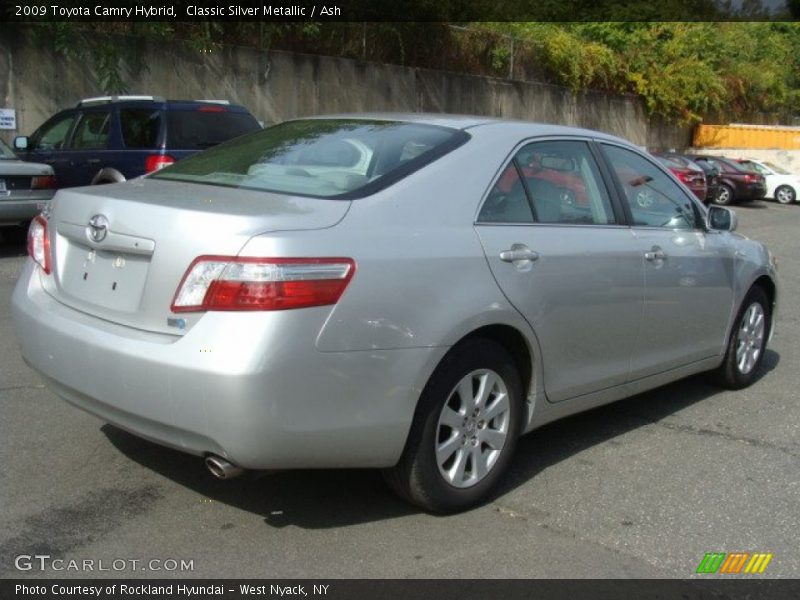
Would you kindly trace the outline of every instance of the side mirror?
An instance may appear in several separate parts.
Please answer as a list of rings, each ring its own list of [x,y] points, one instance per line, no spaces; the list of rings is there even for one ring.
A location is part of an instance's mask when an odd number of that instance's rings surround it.
[[[26,136],[18,136],[14,138],[13,145],[15,150],[27,150],[29,143],[29,138]]]
[[[738,226],[738,218],[733,210],[726,208],[713,205],[709,207],[706,217],[706,226],[708,230],[731,231],[735,231]]]

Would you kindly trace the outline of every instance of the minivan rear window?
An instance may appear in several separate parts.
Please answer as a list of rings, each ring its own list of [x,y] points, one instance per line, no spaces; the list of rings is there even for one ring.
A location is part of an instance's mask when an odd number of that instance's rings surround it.
[[[253,116],[244,112],[232,112],[222,107],[211,106],[190,110],[179,110],[171,109],[167,111],[167,137],[166,144],[168,149],[193,150],[203,150],[245,134],[260,130],[260,126]]]
[[[150,177],[221,186],[268,191],[296,195],[332,198],[354,198],[371,194],[435,160],[466,141],[470,137],[464,131],[433,125],[391,121],[345,119],[310,119],[286,122],[227,143],[190,157],[155,173]]]

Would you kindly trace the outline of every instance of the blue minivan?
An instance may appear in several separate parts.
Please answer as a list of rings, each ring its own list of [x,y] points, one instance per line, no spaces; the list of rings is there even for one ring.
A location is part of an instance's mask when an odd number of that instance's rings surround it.
[[[244,107],[224,101],[207,100],[177,101],[154,96],[106,96],[82,100],[73,108],[61,111],[49,119],[29,137],[19,136],[14,139],[15,150],[23,160],[49,164],[54,169],[59,188],[119,182],[151,172],[197,152],[238,136],[261,129],[261,125]]]

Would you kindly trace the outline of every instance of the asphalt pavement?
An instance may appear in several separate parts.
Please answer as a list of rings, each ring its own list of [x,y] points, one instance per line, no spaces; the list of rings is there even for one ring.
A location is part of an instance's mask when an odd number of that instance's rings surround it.
[[[377,472],[365,470],[288,472],[223,482],[211,478],[199,459],[143,441],[66,404],[49,391],[19,356],[9,310],[11,291],[24,258],[24,238],[0,232],[0,439],[0,578],[45,577],[468,578],[499,577],[522,578],[674,578],[699,577],[694,573],[706,552],[766,552],[774,555],[762,577],[800,577],[800,374],[795,357],[799,355],[800,207],[760,202],[737,208],[741,233],[767,242],[778,257],[782,292],[777,328],[758,381],[749,389],[732,393],[715,388],[700,375],[548,426],[523,437],[505,484],[486,506],[455,516],[432,516],[406,505],[390,493]]]

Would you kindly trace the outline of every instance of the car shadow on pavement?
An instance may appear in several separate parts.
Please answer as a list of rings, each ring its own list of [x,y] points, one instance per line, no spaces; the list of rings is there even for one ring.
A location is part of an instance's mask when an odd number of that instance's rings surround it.
[[[279,528],[291,525],[309,529],[324,529],[372,522],[415,514],[421,511],[400,500],[391,493],[377,470],[302,470],[263,474],[247,474],[237,479],[222,481],[212,478],[199,458],[146,441],[107,423],[101,430],[113,445],[131,460],[174,482],[215,501],[261,516],[267,526]],[[689,406],[723,392],[720,388],[708,383],[704,375],[698,375],[630,398],[552,423],[522,438],[509,471],[489,503],[534,479],[539,472],[591,447],[608,442],[632,430],[655,423]],[[781,356],[768,349],[758,379],[777,367]]]
[[[736,203],[728,208],[741,209],[756,209],[760,210],[769,208],[771,204],[776,204],[774,203],[761,200],[753,200],[755,201],[742,202]]]
[[[300,470],[266,473],[246,473],[239,478],[223,481],[215,479],[206,469],[202,459],[146,441],[107,423],[100,428],[110,442],[128,458],[146,468],[218,503],[224,503],[263,517],[265,524],[278,528],[291,525],[311,529],[323,529],[384,520],[420,512],[392,495],[377,470],[362,469]]]
[[[726,391],[710,381],[710,375],[703,373],[594,409],[551,423],[521,438],[509,474],[498,488],[497,497],[507,493],[532,479],[541,471],[588,448],[605,443],[621,444],[614,439],[638,428],[652,425],[688,407]],[[755,383],[777,367],[780,361],[780,354],[771,350],[767,350]],[[707,429],[697,430],[706,433],[713,433]]]
[[[27,251],[26,246],[26,237],[27,233],[25,229],[16,227],[0,227],[0,258],[14,257],[25,255]]]

